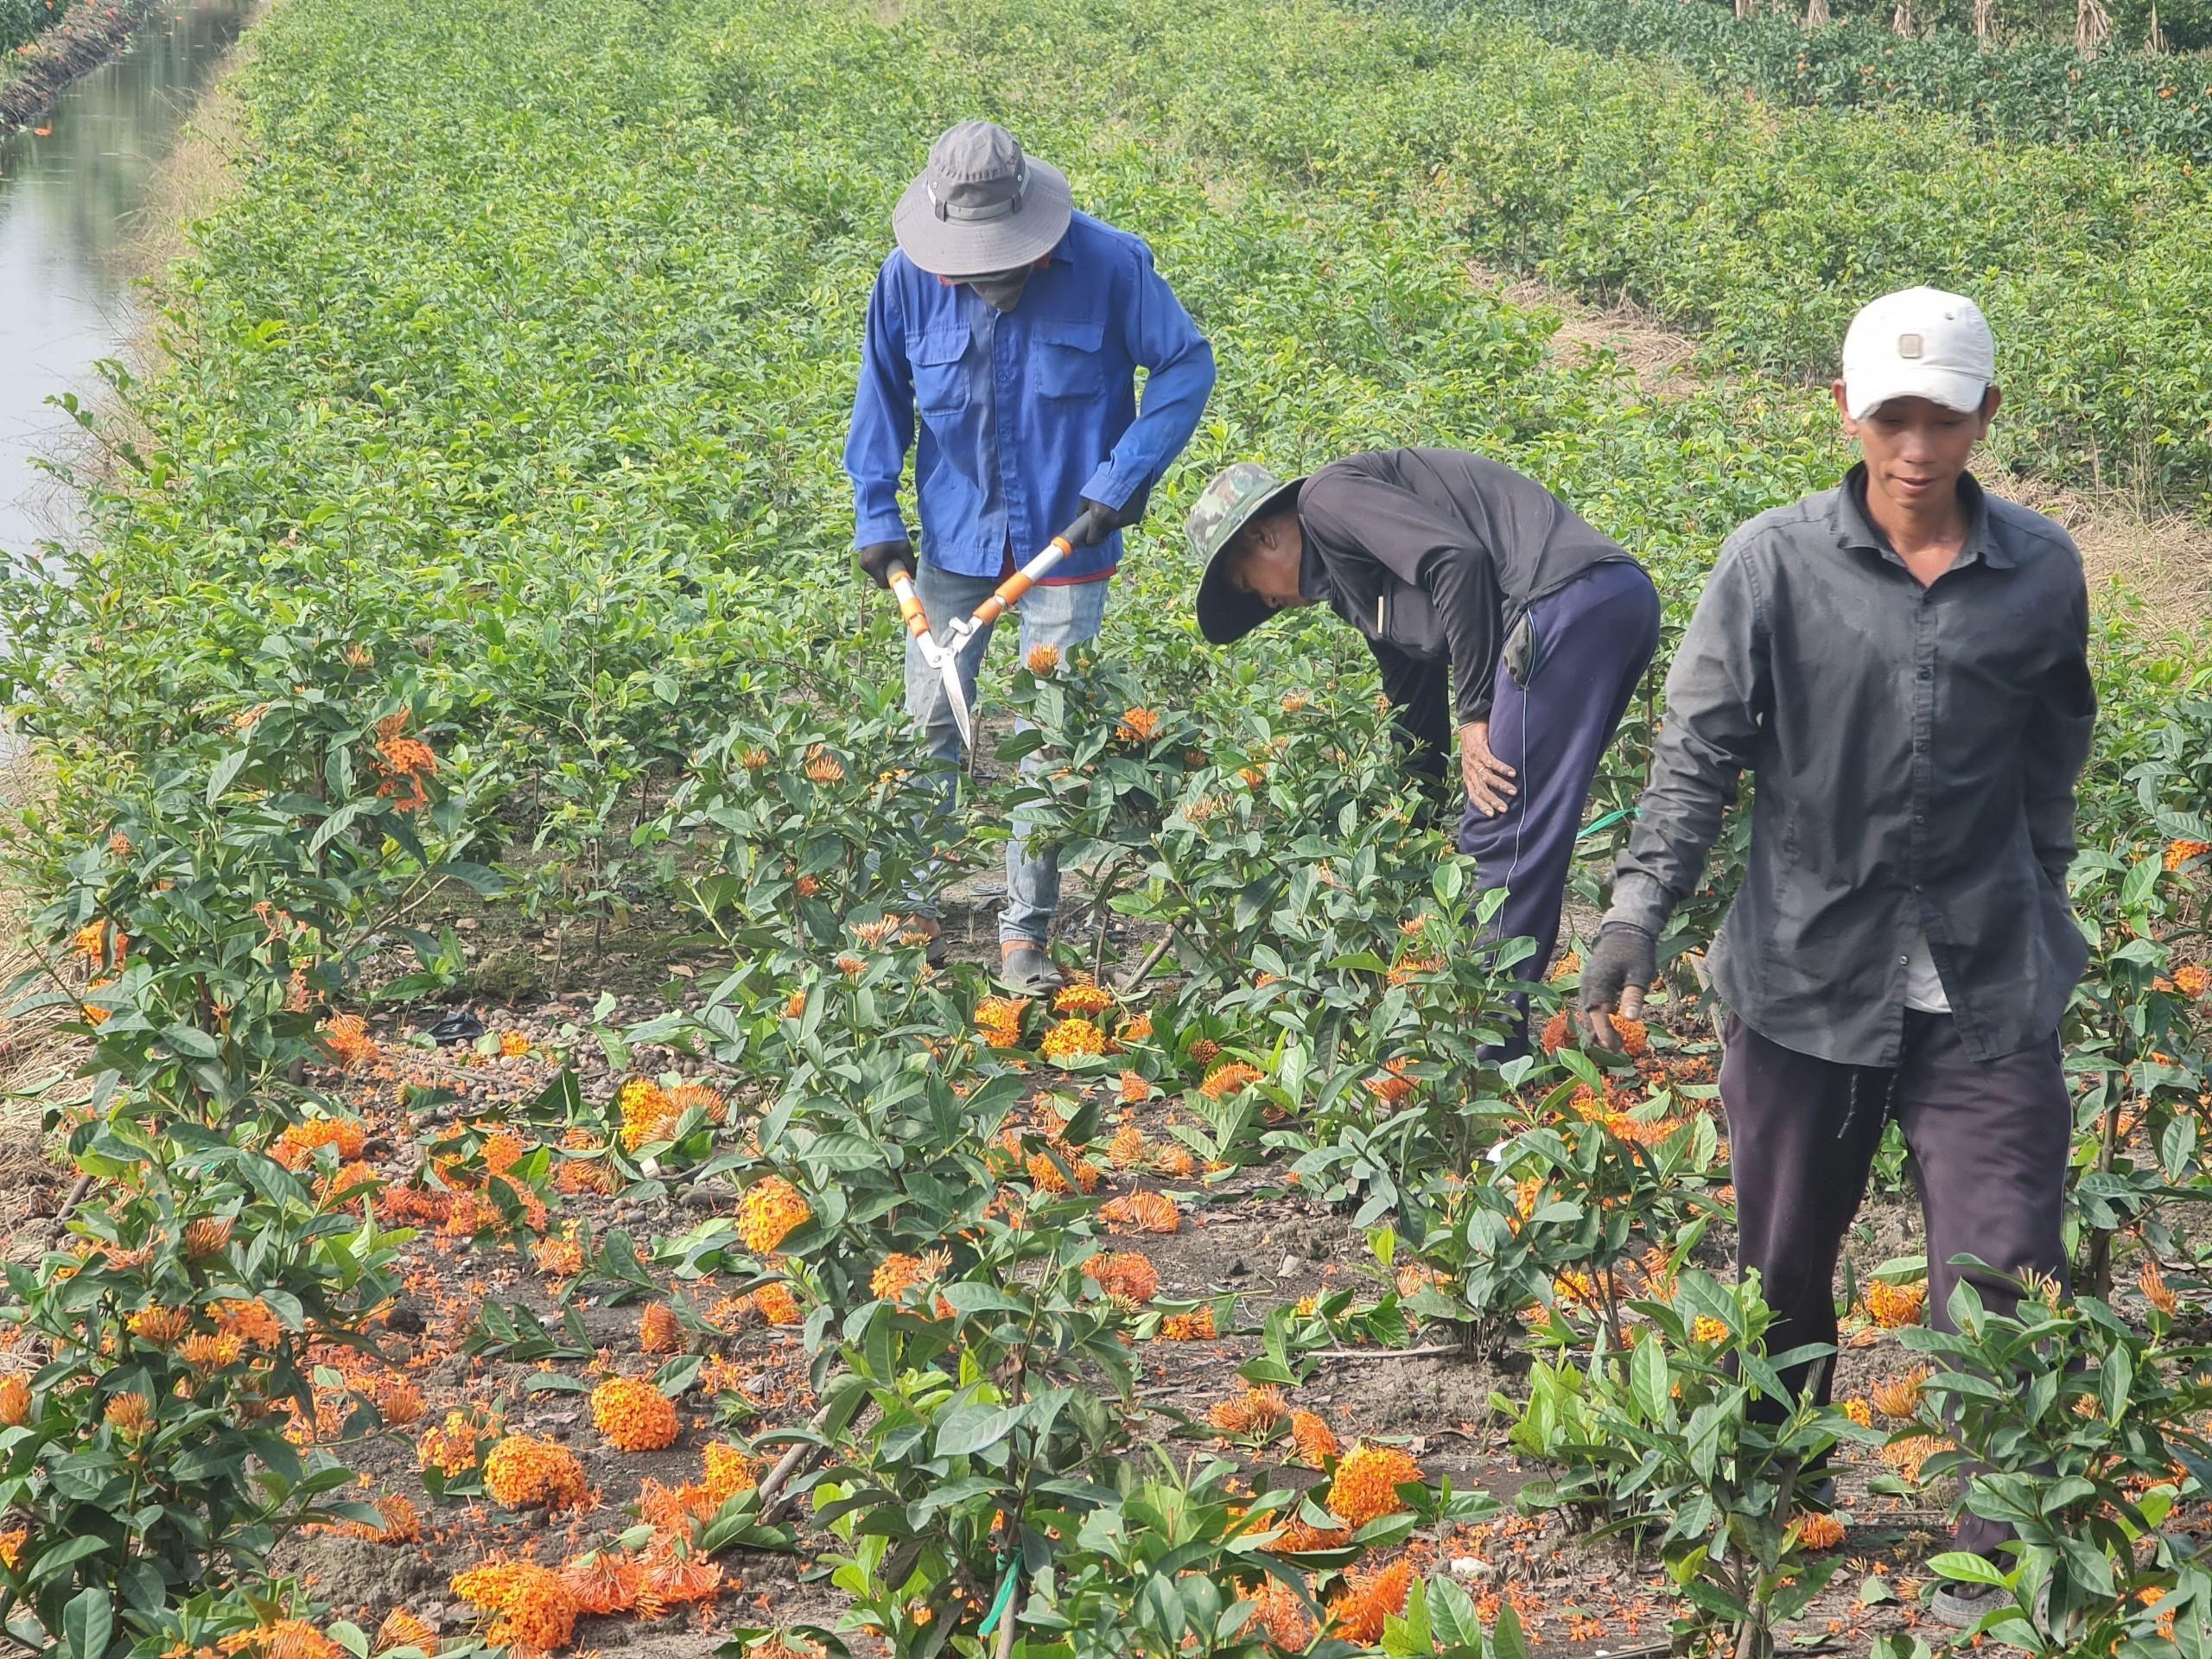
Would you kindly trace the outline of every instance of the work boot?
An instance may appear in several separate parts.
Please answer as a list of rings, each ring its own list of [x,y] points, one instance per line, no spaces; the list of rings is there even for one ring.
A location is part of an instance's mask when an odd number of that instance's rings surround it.
[[[1063,975],[1042,945],[1030,940],[1004,941],[999,981],[1009,989],[1024,995],[1045,995],[1060,989],[1065,982]]]

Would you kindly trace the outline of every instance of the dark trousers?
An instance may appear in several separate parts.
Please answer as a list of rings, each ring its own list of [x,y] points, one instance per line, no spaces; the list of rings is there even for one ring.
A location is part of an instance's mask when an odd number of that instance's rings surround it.
[[[1770,1351],[1838,1339],[1834,1282],[1841,1242],[1859,1205],[1889,1116],[1900,1122],[1922,1202],[1927,1243],[1929,1316],[1939,1330],[1953,1331],[1948,1301],[1961,1276],[1951,1258],[1971,1254],[2003,1274],[2066,1275],[2060,1216],[2073,1124],[2057,1038],[1994,1060],[1975,1061],[1967,1053],[1951,1016],[1907,1010],[1900,1064],[1894,1071],[1838,1065],[1779,1046],[1732,1017],[1727,1024],[1720,1082],[1737,1198],[1739,1268],[1760,1272],[1764,1299],[1778,1317],[1766,1337]],[[1957,1547],[1991,1554],[2007,1530],[1969,1515],[1960,1519]],[[2018,1300],[2008,1280],[1974,1274],[1985,1306],[2009,1313]],[[1803,1388],[1808,1366],[1783,1373],[1793,1390]],[[1824,1370],[1816,1397],[1830,1400],[1830,1373]]]
[[[1467,802],[1457,840],[1460,852],[1476,858],[1480,887],[1505,887],[1508,894],[1491,927],[1495,938],[1532,938],[1538,949],[1514,969],[1525,981],[1542,976],[1556,945],[1567,881],[1592,779],[1607,746],[1658,646],[1660,602],[1649,578],[1635,564],[1600,564],[1529,608],[1535,652],[1524,684],[1499,664],[1495,679],[1489,739],[1493,753],[1515,772],[1518,791],[1501,815],[1486,817]]]

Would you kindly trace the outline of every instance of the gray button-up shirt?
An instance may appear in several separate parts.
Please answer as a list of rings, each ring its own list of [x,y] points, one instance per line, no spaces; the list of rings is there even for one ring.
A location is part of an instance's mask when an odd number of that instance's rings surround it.
[[[1619,863],[1611,918],[1659,931],[1679,897],[1693,891],[1742,772],[1756,776],[1749,867],[1709,956],[1715,988],[1748,1026],[1782,1046],[1841,1064],[1890,1067],[1900,1055],[1908,954],[1924,931],[1967,1052],[1986,1059],[2025,1048],[2055,1031],[2087,956],[2063,882],[2074,853],[2075,782],[2088,753],[2096,704],[2087,662],[2087,594],[2078,550],[2056,524],[1961,481],[1971,529],[1955,565],[1923,588],[1866,515],[1862,467],[1840,486],[1749,521],[1726,544],[1668,676],[1666,715],[1637,827]]]

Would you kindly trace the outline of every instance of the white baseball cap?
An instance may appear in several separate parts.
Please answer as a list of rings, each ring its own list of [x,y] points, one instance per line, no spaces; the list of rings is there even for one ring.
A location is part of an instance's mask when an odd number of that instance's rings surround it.
[[[1978,411],[1995,373],[1993,335],[1975,302],[1963,296],[1924,286],[1885,295],[1864,307],[1851,321],[1842,351],[1847,415],[1859,421],[1893,397],[1920,397],[1961,412]]]

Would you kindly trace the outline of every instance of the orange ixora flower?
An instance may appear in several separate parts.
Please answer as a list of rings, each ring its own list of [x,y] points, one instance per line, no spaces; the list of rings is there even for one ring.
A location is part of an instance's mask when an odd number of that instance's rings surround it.
[[[2177,1310],[2178,1301],[2175,1294],[2167,1284],[2158,1263],[2154,1260],[2146,1259],[2139,1272],[2138,1283],[2147,1304],[2170,1319]]]
[[[812,1211],[804,1198],[788,1181],[772,1174],[749,1186],[740,1202],[736,1224],[738,1234],[749,1250],[760,1255],[773,1252],[792,1231],[811,1219]]]
[[[817,785],[828,786],[842,782],[846,778],[846,770],[841,761],[829,753],[823,745],[816,744],[809,751],[804,774]]]
[[[360,1159],[367,1140],[365,1124],[357,1120],[341,1117],[309,1119],[286,1128],[274,1148],[274,1156],[289,1169],[299,1170],[313,1160],[314,1153],[327,1146],[334,1149],[341,1164]]]
[[[155,1415],[151,1402],[144,1394],[126,1392],[116,1395],[108,1402],[103,1414],[105,1424],[124,1438],[137,1438],[151,1427]]]
[[[1194,1173],[1197,1168],[1195,1155],[1185,1147],[1179,1143],[1162,1146],[1154,1159],[1154,1166],[1160,1173],[1176,1179],[1187,1178]]]
[[[1103,1252],[1090,1258],[1084,1265],[1084,1274],[1096,1282],[1109,1298],[1134,1307],[1150,1302],[1158,1289],[1158,1273],[1147,1257],[1138,1252]]]
[[[1141,1190],[1104,1204],[1098,1213],[1112,1230],[1170,1235],[1179,1230],[1180,1214],[1173,1201],[1164,1194],[1148,1190]]]
[[[405,1609],[395,1608],[386,1615],[378,1628],[372,1650],[378,1655],[402,1648],[411,1648],[428,1653],[435,1652],[438,1642],[438,1632],[435,1626]]]
[[[1208,1098],[1218,1101],[1239,1093],[1253,1084],[1263,1081],[1264,1074],[1259,1068],[1242,1061],[1230,1061],[1209,1070],[1199,1086],[1199,1092]]]
[[[1849,1420],[1862,1427],[1871,1427],[1872,1423],[1872,1411],[1868,1400],[1859,1396],[1849,1396],[1841,1402],[1841,1408]]]
[[[656,1302],[648,1306],[641,1314],[639,1330],[639,1349],[642,1353],[658,1356],[673,1355],[683,1351],[685,1343],[681,1325],[673,1310],[666,1303]]]
[[[1182,1342],[1213,1339],[1217,1334],[1214,1309],[1210,1304],[1188,1313],[1170,1314],[1162,1322],[1160,1335],[1162,1341]]]
[[[762,1286],[752,1294],[753,1305],[767,1325],[778,1327],[792,1327],[803,1323],[803,1315],[789,1284],[778,1281]]]
[[[1730,1332],[1726,1323],[1716,1318],[1700,1315],[1694,1319],[1690,1332],[1691,1341],[1702,1344],[1719,1344],[1729,1339]]]
[[[1062,659],[1061,652],[1057,647],[1048,644],[1040,644],[1031,646],[1024,659],[1026,665],[1033,675],[1042,677],[1053,673],[1060,665]]]
[[[507,1645],[549,1654],[568,1646],[580,1608],[575,1599],[556,1572],[532,1561],[486,1562],[452,1577],[451,1592],[477,1608],[497,1616],[486,1635],[491,1646]]]
[[[199,1261],[217,1255],[227,1248],[234,1226],[234,1219],[229,1217],[199,1218],[188,1224],[182,1237],[187,1255]]]
[[[2212,853],[2212,842],[2193,839],[2175,839],[2168,844],[2164,855],[2164,868],[2169,872],[2177,872],[2189,864]]]
[[[1154,711],[1145,707],[1132,707],[1123,713],[1116,727],[1116,737],[1123,741],[1132,743],[1149,742],[1158,737],[1161,725],[1160,716]]]
[[[132,1313],[126,1323],[131,1334],[156,1347],[165,1350],[173,1347],[187,1335],[190,1328],[190,1313],[183,1308],[151,1306]]]
[[[618,1377],[602,1383],[591,1393],[591,1407],[594,1424],[607,1443],[626,1452],[663,1449],[674,1442],[681,1427],[673,1404],[652,1382],[640,1378]]]
[[[1117,1128],[1109,1145],[1108,1157],[1116,1168],[1125,1170],[1136,1167],[1143,1162],[1150,1146],[1141,1130],[1128,1122]],[[1129,1100],[1133,1077],[1139,1090],[1135,1099],[1141,1100],[1149,1095],[1149,1085],[1135,1072],[1123,1072],[1120,1092],[1122,1100]]]
[[[380,796],[395,800],[395,811],[411,812],[429,804],[423,780],[438,772],[438,759],[426,742],[404,734],[410,715],[405,709],[378,720],[376,728],[378,741],[375,764],[383,779],[378,790]]]
[[[1408,1060],[1402,1057],[1388,1062],[1382,1072],[1363,1080],[1363,1088],[1371,1096],[1386,1105],[1395,1106],[1410,1095],[1417,1086],[1416,1082],[1404,1074]]]
[[[1326,1508],[1356,1529],[1385,1516],[1400,1513],[1408,1507],[1396,1489],[1422,1481],[1423,1473],[1414,1459],[1402,1448],[1374,1446],[1362,1440],[1340,1462],[1330,1487]]]
[[[588,1490],[585,1470],[575,1455],[556,1442],[524,1434],[501,1437],[483,1460],[484,1489],[497,1502],[512,1510],[541,1506],[552,1510],[567,1509],[582,1502]]]
[[[0,1381],[0,1427],[21,1427],[29,1421],[33,1401],[29,1385],[26,1378],[18,1375],[11,1375]]]
[[[1928,1366],[1919,1365],[1902,1374],[1881,1379],[1870,1389],[1870,1402],[1873,1410],[1894,1421],[1910,1418],[1916,1410],[1923,1386],[1929,1374]]]
[[[1227,1435],[1246,1435],[1269,1433],[1288,1416],[1288,1405],[1281,1388],[1271,1386],[1255,1387],[1248,1385],[1241,1394],[1216,1403],[1211,1409],[1207,1419],[1213,1427]]]
[[[925,1275],[921,1258],[913,1255],[895,1252],[887,1255],[874,1270],[870,1281],[871,1292],[879,1300],[893,1302],[900,1301],[907,1290],[922,1282]]]
[[[976,1005],[973,1020],[977,1028],[984,1033],[988,1045],[994,1049],[1007,1049],[1020,1046],[1022,1025],[1029,1000],[995,995],[982,998]]]
[[[1098,985],[1086,975],[1067,984],[1054,997],[1052,1006],[1058,1014],[1090,1019],[1113,1007],[1114,999],[1111,994]]]
[[[1845,1528],[1834,1515],[1815,1512],[1803,1513],[1794,1519],[1789,1529],[1800,1546],[1810,1551],[1823,1552],[1835,1548],[1845,1540]]]
[[[2212,970],[2202,964],[2190,963],[2177,967],[2171,976],[2177,993],[2192,1000],[2202,1000],[2212,988]]]
[[[1332,1633],[1359,1646],[1371,1646],[1381,1640],[1387,1620],[1403,1613],[1412,1583],[1413,1568],[1403,1557],[1374,1572],[1353,1571],[1347,1576],[1346,1587],[1326,1604]]]
[[[1885,1329],[1894,1329],[1916,1323],[1920,1319],[1927,1296],[1925,1281],[1904,1285],[1894,1285],[1878,1280],[1868,1284],[1864,1299],[1868,1315],[1877,1325]]]
[[[19,1528],[0,1533],[0,1566],[12,1570],[18,1563],[22,1549],[28,1541],[29,1532],[27,1528]]]
[[[365,1019],[358,1014],[340,1014],[324,1022],[317,1032],[340,1065],[351,1071],[373,1062],[378,1052],[377,1045],[367,1036]]]
[[[1276,1650],[1291,1654],[1303,1653],[1312,1646],[1318,1630],[1304,1601],[1290,1586],[1270,1575],[1258,1589],[1239,1589],[1239,1599],[1257,1605],[1247,1627],[1259,1629]]]
[[[1305,1410],[1293,1412],[1290,1420],[1291,1435],[1300,1459],[1312,1468],[1321,1469],[1330,1460],[1340,1456],[1339,1442],[1325,1421],[1318,1414]]]
[[[175,1351],[185,1364],[195,1370],[208,1373],[222,1370],[237,1363],[243,1355],[244,1343],[238,1335],[231,1333],[203,1332],[187,1337]]]
[[[404,1427],[420,1420],[425,1409],[425,1402],[421,1390],[409,1379],[394,1375],[384,1378],[372,1391],[372,1396],[385,1424],[390,1427]]]
[[[503,1058],[517,1058],[527,1055],[532,1046],[526,1034],[518,1030],[506,1030],[500,1034],[499,1041],[499,1052]]]
[[[1924,1464],[1931,1457],[1951,1449],[1950,1443],[1938,1436],[1922,1434],[1909,1436],[1885,1446],[1880,1452],[1881,1460],[1909,1484],[1918,1485]]]
[[[104,919],[96,919],[79,928],[73,936],[72,947],[76,954],[92,963],[104,964],[107,963],[111,941],[114,963],[120,963],[127,953],[127,938]]]
[[[1073,1189],[1059,1162],[1042,1151],[1028,1156],[1024,1167],[1032,1183],[1039,1191],[1052,1194],[1065,1194],[1077,1188],[1087,1194],[1095,1191],[1101,1183],[1102,1174],[1096,1165],[1077,1156],[1063,1144],[1056,1143],[1052,1150],[1058,1153],[1073,1178]]]
[[[1044,1058],[1057,1065],[1064,1065],[1072,1058],[1099,1056],[1105,1051],[1104,1036],[1099,1027],[1088,1019],[1069,1018],[1058,1021],[1046,1036],[1039,1049]]]

